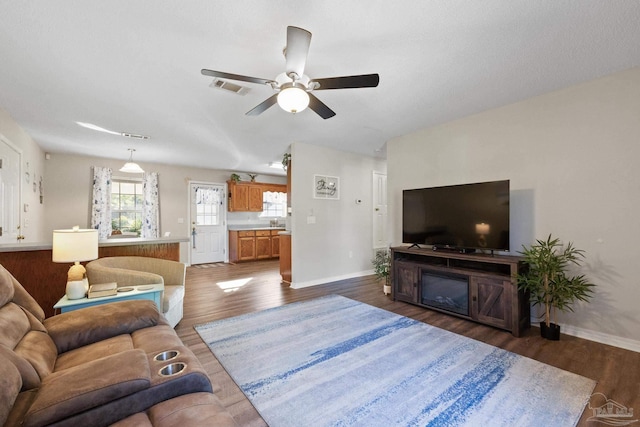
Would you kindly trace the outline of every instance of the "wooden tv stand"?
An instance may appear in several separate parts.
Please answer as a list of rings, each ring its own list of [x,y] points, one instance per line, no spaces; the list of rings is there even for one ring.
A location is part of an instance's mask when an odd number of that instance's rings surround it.
[[[390,249],[392,254],[392,295],[394,300],[402,301],[510,331],[514,336],[519,337],[525,328],[530,327],[530,307],[528,295],[518,290],[516,277],[523,264],[520,257],[480,254],[468,254],[452,251],[402,247],[395,247]],[[423,274],[430,275],[450,276],[458,280],[468,281],[468,314],[462,314],[429,305],[423,301]]]

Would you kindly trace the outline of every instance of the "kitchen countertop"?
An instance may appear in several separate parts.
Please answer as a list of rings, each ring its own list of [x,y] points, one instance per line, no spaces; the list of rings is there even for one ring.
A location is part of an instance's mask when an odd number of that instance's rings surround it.
[[[170,243],[188,242],[191,240],[187,237],[164,237],[155,239],[145,238],[122,238],[99,240],[98,247],[119,246],[142,245],[147,244]],[[16,252],[27,251],[50,250],[52,249],[52,242],[25,242],[21,243],[0,244],[0,252]]]
[[[266,225],[252,224],[242,225],[235,224],[237,225],[228,225],[228,231],[235,231],[268,230],[279,230],[284,231],[286,227],[282,226],[277,226],[273,227]]]

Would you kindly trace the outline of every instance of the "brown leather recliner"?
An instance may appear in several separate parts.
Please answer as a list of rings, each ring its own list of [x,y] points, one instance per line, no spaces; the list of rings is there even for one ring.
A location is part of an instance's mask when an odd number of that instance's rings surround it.
[[[181,427],[201,425],[202,420],[216,420],[216,425],[237,425],[212,393],[211,382],[195,355],[184,345],[151,301],[127,301],[101,305],[62,314],[45,319],[43,310],[10,273],[0,265],[0,426],[106,426],[117,422],[121,425],[170,426],[179,421]],[[165,360],[167,350],[173,358]]]

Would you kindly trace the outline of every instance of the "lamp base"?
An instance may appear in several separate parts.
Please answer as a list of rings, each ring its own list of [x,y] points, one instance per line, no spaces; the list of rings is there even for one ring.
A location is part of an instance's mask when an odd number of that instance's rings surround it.
[[[71,300],[84,298],[86,294],[85,285],[84,280],[78,280],[76,281],[71,281],[67,282],[66,288],[66,292],[67,298]]]

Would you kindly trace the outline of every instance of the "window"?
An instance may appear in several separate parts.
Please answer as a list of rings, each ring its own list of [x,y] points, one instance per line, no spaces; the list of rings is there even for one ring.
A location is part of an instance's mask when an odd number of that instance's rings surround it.
[[[113,180],[111,192],[112,226],[113,234],[122,234],[139,236],[141,230],[143,214],[143,204],[144,200],[142,190],[142,182],[138,181],[122,180]]]
[[[224,195],[222,188],[217,188],[204,186],[195,188],[196,221],[196,225],[220,225],[222,218],[221,212],[222,202],[222,198]]]
[[[287,199],[287,194],[280,192],[263,192],[263,210],[260,216],[263,217],[286,217]]]

